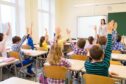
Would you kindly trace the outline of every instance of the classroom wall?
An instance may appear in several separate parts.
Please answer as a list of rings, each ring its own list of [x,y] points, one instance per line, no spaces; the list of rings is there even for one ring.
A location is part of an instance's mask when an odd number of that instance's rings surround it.
[[[75,5],[79,5],[92,3],[109,3],[122,2],[126,2],[125,0],[56,0],[57,4],[56,5],[56,24],[58,24],[62,27],[63,33],[65,33],[65,28],[67,28],[71,29],[72,33],[72,36],[75,37],[76,37],[77,21],[77,17],[80,16],[89,16],[102,15],[106,15],[111,12],[126,12],[126,4],[119,4],[99,6],[83,6],[75,7]],[[62,34],[64,35],[66,34]]]
[[[102,15],[106,15],[110,12],[126,12],[126,4],[121,4],[105,6],[95,6],[97,7],[91,6],[84,6],[76,7],[74,6],[79,4],[94,3],[108,3],[119,2],[123,2],[126,0],[56,0],[56,6],[55,4],[56,10],[54,11],[56,11],[55,15],[56,19],[55,17],[56,22],[56,26],[61,26],[63,32],[62,33],[63,36],[67,35],[65,34],[66,32],[66,28],[67,28],[71,29],[72,33],[72,37],[76,37],[77,21],[77,17],[80,16],[87,16]],[[38,36],[39,38],[37,23],[38,23],[37,16],[37,0],[25,0],[25,5],[26,11],[25,9],[26,15],[26,28],[28,25],[29,27],[32,22],[33,24],[33,38],[35,41],[35,43],[37,43],[39,39]]]
[[[25,8],[26,18],[26,27],[30,27],[31,23],[33,24],[33,28],[32,29],[33,33],[32,36],[36,44],[37,42],[38,44],[39,38],[38,30],[37,23],[38,23],[37,20],[38,22],[37,17],[37,0],[25,0],[25,6],[26,10]]]

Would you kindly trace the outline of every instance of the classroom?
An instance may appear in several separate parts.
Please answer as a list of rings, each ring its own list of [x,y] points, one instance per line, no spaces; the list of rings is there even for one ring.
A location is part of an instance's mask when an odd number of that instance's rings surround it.
[[[0,84],[126,84],[126,0],[0,0]]]

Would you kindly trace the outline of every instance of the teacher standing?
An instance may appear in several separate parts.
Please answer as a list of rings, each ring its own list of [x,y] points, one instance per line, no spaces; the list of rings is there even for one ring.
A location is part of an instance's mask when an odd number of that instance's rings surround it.
[[[107,27],[105,19],[101,19],[101,24],[98,31],[98,35],[101,36],[107,36]]]

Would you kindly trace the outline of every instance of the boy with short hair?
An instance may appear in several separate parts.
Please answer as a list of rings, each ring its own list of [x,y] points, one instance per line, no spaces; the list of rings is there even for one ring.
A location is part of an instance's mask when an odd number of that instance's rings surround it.
[[[71,43],[71,46],[73,50],[73,53],[79,55],[87,55],[87,51],[84,49],[86,42],[84,38],[80,38],[76,44],[75,43]]]
[[[29,58],[23,59],[23,57],[21,56],[25,54],[22,53],[25,53],[21,51],[21,47],[23,43],[27,38],[29,35],[26,36],[25,35],[22,39],[18,36],[14,36],[12,39],[13,44],[12,47],[12,51],[15,51],[20,53],[21,60],[22,58],[23,60],[22,59],[22,64],[25,65],[29,64],[33,62],[33,60]],[[27,72],[32,76],[34,76],[34,72],[32,70],[32,63],[31,65],[27,67]],[[20,62],[19,64],[15,65],[18,67],[21,67],[22,66]]]
[[[109,76],[109,71],[108,71],[110,64],[111,52],[112,48],[111,50],[112,42],[112,32],[114,21],[111,21],[108,26],[108,30],[107,28],[108,32],[107,43],[105,53],[104,53],[102,48],[98,45],[94,45],[90,50],[90,60],[87,60],[85,63],[85,65],[86,73],[91,74],[93,74],[105,76]]]

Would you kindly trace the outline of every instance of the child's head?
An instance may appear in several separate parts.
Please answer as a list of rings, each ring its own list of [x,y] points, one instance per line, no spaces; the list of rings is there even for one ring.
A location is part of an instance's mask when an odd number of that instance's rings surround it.
[[[44,41],[45,41],[45,37],[43,35],[40,39],[40,46],[41,48]]]
[[[3,41],[3,37],[4,37],[3,33],[0,33],[0,42]]]
[[[77,46],[82,49],[85,47],[86,42],[84,38],[80,38],[77,43]]]
[[[90,57],[92,60],[96,60],[97,61],[102,59],[104,55],[103,53],[103,49],[98,45],[95,45],[90,49],[89,54],[90,52]]]
[[[18,36],[14,36],[12,39],[13,44],[18,44],[21,40],[22,39]]]
[[[100,36],[98,39],[98,44],[102,45],[106,45],[107,39],[105,36]]]
[[[88,37],[89,44],[93,44],[94,39],[91,35],[90,37]]]
[[[61,47],[56,43],[54,43],[51,47],[51,48],[47,57],[47,61],[52,65],[55,65],[59,63],[61,59],[62,55],[63,56]]]
[[[121,42],[122,38],[121,35],[117,35],[117,42]]]

